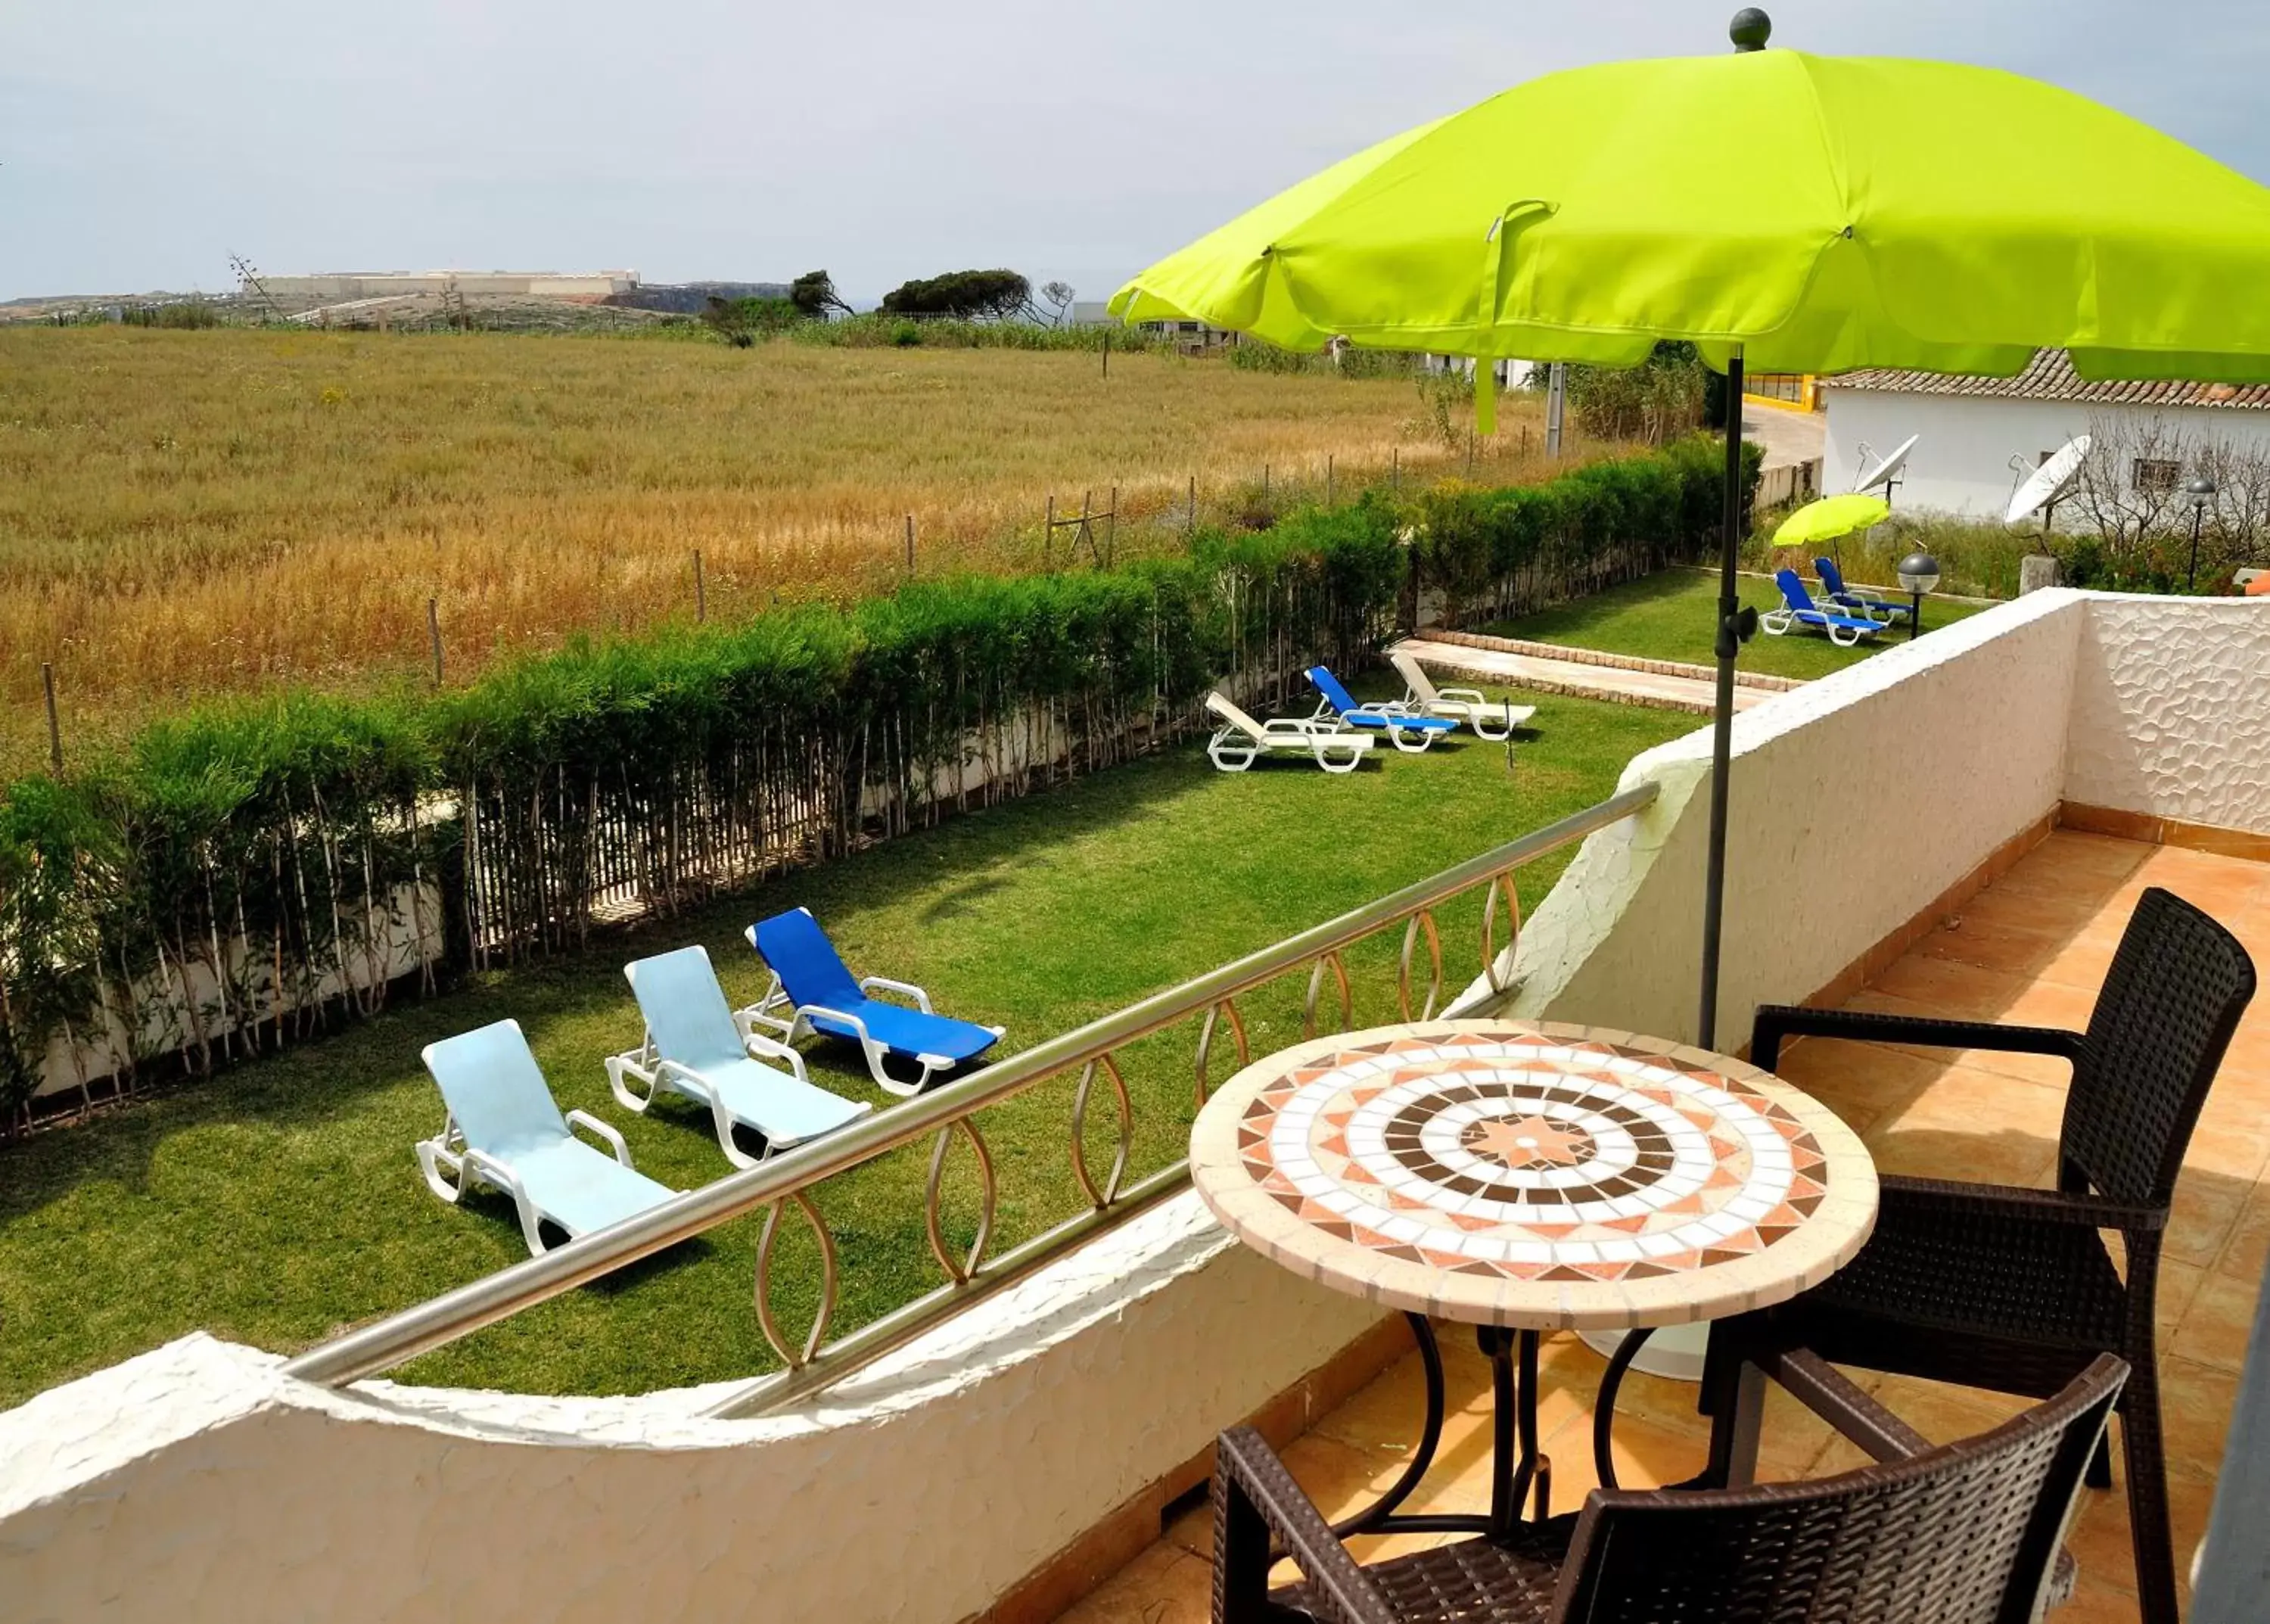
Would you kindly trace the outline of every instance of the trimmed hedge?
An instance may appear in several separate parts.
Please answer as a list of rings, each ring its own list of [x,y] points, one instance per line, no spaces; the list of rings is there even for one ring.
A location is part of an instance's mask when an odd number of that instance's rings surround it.
[[[1459,598],[1591,590],[1599,575],[1695,552],[1716,524],[1719,468],[1703,446],[1583,468],[1544,487],[1441,491],[1398,507],[1377,492],[1350,506],[1296,510],[1261,532],[1199,532],[1183,558],[1022,578],[964,576],[915,582],[849,609],[792,606],[734,627],[674,627],[506,664],[459,692],[352,697],[304,693],[205,704],[147,730],[122,754],[65,776],[19,779],[0,796],[0,1132],[19,1124],[51,1043],[115,1045],[122,1089],[166,1057],[199,1072],[375,1010],[406,975],[422,991],[465,967],[575,946],[604,918],[677,908],[708,892],[1118,761],[1196,723],[1204,690],[1223,681],[1263,704],[1283,700],[1314,659],[1357,665],[1391,631],[1413,570]]]

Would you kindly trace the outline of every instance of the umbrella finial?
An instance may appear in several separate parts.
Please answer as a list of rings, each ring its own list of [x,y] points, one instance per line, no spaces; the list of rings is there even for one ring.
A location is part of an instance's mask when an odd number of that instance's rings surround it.
[[[1756,7],[1745,7],[1735,14],[1730,25],[1729,34],[1738,52],[1754,52],[1764,49],[1771,32],[1771,20],[1765,11]]]

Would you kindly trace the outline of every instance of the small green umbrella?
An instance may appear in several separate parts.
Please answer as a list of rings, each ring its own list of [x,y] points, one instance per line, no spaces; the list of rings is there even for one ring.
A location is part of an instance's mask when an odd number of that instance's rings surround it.
[[[1820,499],[1792,513],[1776,530],[1772,544],[1777,547],[1806,547],[1836,539],[1886,521],[1891,510],[1887,500],[1872,494],[1856,493]]]
[[[1870,366],[2012,375],[2042,347],[2066,347],[2084,379],[2270,380],[2270,190],[2141,123],[2075,94],[2006,72],[1941,62],[1827,57],[1764,48],[1770,23],[1747,9],[1734,19],[1735,55],[1611,63],[1551,74],[1365,150],[1276,197],[1139,274],[1111,301],[1123,319],[1192,318],[1302,350],[1343,337],[1357,346],[1553,361],[1636,365],[1662,340],[1694,341],[1740,398],[1742,368],[1823,374]],[[1729,412],[1717,649],[1719,666],[1702,950],[1701,1042],[1714,1042],[1735,655],[1754,622],[1740,610],[1735,584],[1740,411]],[[1495,385],[1476,367],[1478,426],[1491,427]],[[2174,1614],[2155,1597],[2145,1609],[2153,1624]]]

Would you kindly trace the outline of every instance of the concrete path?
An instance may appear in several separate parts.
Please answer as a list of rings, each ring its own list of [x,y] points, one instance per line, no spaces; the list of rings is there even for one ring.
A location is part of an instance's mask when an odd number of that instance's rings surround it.
[[[1408,654],[1443,677],[1688,712],[1708,716],[1715,711],[1714,683],[1704,679],[1432,641],[1421,636],[1397,643],[1394,651]],[[1736,689],[1735,707],[1738,713],[1774,696],[1772,690],[1742,685]]]
[[[1744,438],[1764,447],[1763,470],[1816,461],[1824,456],[1825,414],[1783,410],[1746,400],[1743,419]]]

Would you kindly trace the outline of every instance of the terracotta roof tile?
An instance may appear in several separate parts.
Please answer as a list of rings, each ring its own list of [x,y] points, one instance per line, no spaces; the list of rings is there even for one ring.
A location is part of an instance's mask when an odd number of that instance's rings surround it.
[[[2270,410],[2270,386],[2177,382],[2091,382],[2081,379],[2074,371],[2065,350],[2041,350],[2021,373],[2002,379],[1884,368],[1863,369],[1822,379],[1824,386],[1936,395],[2066,401],[2091,404],[2135,404]]]

